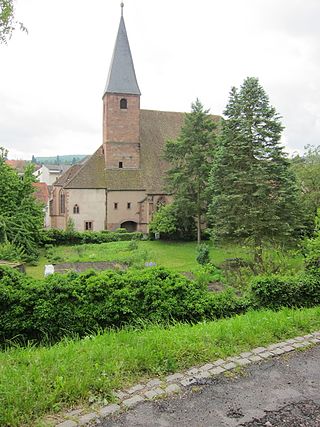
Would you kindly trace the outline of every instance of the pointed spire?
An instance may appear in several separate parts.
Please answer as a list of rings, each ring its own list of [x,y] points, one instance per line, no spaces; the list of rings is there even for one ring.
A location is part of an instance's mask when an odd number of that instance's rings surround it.
[[[124,4],[121,2],[121,15],[119,27],[116,41],[109,71],[109,73],[104,93],[112,93],[141,95],[136,77],[130,48],[125,25],[123,15],[123,10]]]

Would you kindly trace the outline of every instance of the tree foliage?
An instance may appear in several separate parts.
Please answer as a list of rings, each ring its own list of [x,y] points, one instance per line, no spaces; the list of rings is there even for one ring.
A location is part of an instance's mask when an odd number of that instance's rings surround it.
[[[6,243],[10,242],[23,251],[26,257],[34,257],[37,253],[37,247],[41,239],[41,232],[43,225],[43,217],[44,215],[42,206],[36,200],[33,195],[34,191],[32,184],[34,182],[33,169],[32,164],[26,167],[23,178],[19,177],[16,171],[6,164],[4,156],[0,156],[0,186],[1,190],[0,195],[0,243]]]
[[[300,210],[298,202],[298,192],[295,179],[280,142],[283,127],[279,116],[274,108],[270,106],[268,96],[259,83],[257,78],[247,78],[239,90],[232,88],[228,104],[225,111],[226,119],[223,124],[219,147],[210,178],[210,186],[213,196],[209,211],[216,239],[230,239],[234,241],[245,240],[254,246],[256,261],[262,262],[262,245],[267,241],[278,242],[285,242],[292,238],[298,226],[300,218]]]
[[[168,239],[175,239],[192,240],[195,233],[195,228],[194,219],[189,213],[184,210],[180,211],[178,205],[171,203],[173,204],[165,205],[161,206],[153,215],[152,219],[149,225],[149,231],[152,233],[160,233],[161,238]]]
[[[292,169],[296,176],[301,195],[301,201],[305,214],[305,223],[308,227],[309,234],[313,233],[313,226],[316,213],[317,215],[317,210],[320,206],[320,146],[315,147],[310,145],[305,147],[305,153],[301,156],[297,156],[292,159]]]
[[[215,131],[216,127],[215,123],[198,99],[192,105],[191,113],[187,114],[179,136],[176,140],[168,140],[165,149],[165,158],[169,161],[170,165],[167,175],[168,190],[174,194],[174,204],[176,208],[176,212],[193,217],[197,230],[198,243],[201,239],[201,224],[205,222],[205,217],[207,209],[207,202],[208,196],[206,191],[209,175],[213,160],[215,147],[216,136]]]
[[[155,212],[149,225],[149,231],[152,233],[162,233],[166,235],[174,234],[176,232],[178,223],[175,213],[173,205],[163,205]]]
[[[20,22],[15,19],[15,15],[14,0],[0,0],[0,44],[6,44],[11,37],[14,31],[17,27],[21,30],[27,32],[26,27]]]

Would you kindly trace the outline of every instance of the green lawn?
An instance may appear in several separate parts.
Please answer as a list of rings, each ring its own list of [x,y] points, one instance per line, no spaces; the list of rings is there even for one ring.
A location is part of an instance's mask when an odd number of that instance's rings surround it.
[[[54,255],[59,262],[107,261],[130,262],[143,264],[147,261],[153,261],[159,266],[167,267],[178,272],[186,272],[193,271],[199,267],[196,261],[196,242],[175,242],[153,241],[144,241],[138,242],[138,249],[134,250],[130,249],[130,242],[124,241],[99,244],[90,244],[75,246],[60,246],[53,249]],[[213,263],[218,266],[227,258],[231,258],[240,257],[246,259],[251,259],[251,256],[247,248],[235,245],[231,246],[215,247],[210,243],[210,256]],[[266,254],[270,260],[282,264],[290,271],[296,271],[303,268],[303,258],[301,254],[289,253],[285,255],[280,255],[274,251],[270,251]],[[43,255],[36,266],[27,266],[27,273],[35,278],[39,278],[43,277],[44,265],[50,263]]]
[[[41,347],[13,348],[0,353],[0,426],[43,426],[39,418],[79,404],[87,405],[90,400],[98,400],[113,401],[112,391],[127,387],[141,380],[179,371],[193,366],[240,353],[255,347],[265,345],[320,329],[320,307],[315,308],[298,310],[284,309],[278,312],[265,311],[251,312],[233,318],[193,325],[180,324],[167,328],[154,325],[142,330],[130,330],[112,331],[80,340],[66,340],[50,347]]]

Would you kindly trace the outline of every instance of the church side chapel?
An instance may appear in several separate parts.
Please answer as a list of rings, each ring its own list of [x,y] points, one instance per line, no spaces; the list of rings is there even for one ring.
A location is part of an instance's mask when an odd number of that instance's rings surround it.
[[[89,231],[114,230],[121,227],[131,231],[148,232],[148,225],[157,206],[170,202],[172,196],[165,193],[164,179],[166,164],[162,157],[162,150],[167,140],[177,138],[185,117],[184,113],[146,110],[140,109],[140,91],[137,80],[123,16],[123,4],[122,2],[120,23],[103,98],[103,143],[91,157],[82,164],[73,165],[54,183],[50,203],[51,228],[65,229],[70,218],[77,231]]]

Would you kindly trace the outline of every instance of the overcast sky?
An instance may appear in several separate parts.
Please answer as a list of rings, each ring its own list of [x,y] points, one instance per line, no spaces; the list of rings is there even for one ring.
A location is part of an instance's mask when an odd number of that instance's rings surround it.
[[[283,141],[288,152],[301,151],[306,144],[320,145],[320,0],[160,0],[125,0],[124,16],[138,81],[142,93],[141,108],[171,111],[190,111],[191,102],[198,98],[214,114],[222,114],[232,85],[239,87],[247,76],[256,76],[269,95],[271,103],[282,116],[285,129]],[[37,156],[92,153],[102,142],[102,98],[120,18],[120,0],[18,0],[16,10],[17,19],[23,21],[29,31],[28,35],[16,31],[7,47],[0,45],[0,145],[9,149],[9,158],[31,158],[32,154]]]

